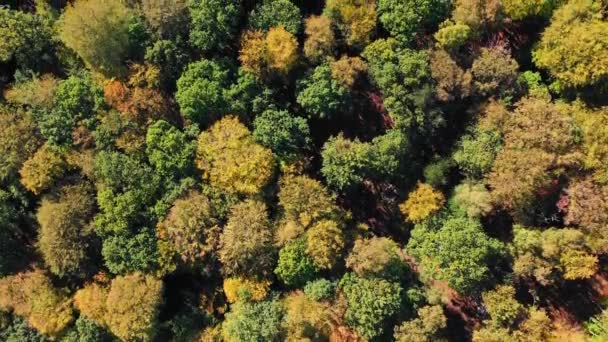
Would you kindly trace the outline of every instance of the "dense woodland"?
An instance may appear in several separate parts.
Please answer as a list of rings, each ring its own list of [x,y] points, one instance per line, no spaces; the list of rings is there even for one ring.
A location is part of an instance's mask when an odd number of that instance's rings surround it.
[[[608,3],[601,0],[50,0],[4,0],[0,10],[0,341],[21,342],[173,341],[196,342],[235,341],[472,341],[477,342],[608,341]]]

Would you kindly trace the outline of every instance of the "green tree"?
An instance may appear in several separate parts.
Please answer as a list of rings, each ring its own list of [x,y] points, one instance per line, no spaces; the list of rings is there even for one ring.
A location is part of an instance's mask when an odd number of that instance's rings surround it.
[[[501,133],[497,130],[487,130],[479,127],[475,127],[468,133],[462,136],[453,155],[454,160],[458,166],[462,174],[471,179],[480,179],[491,170],[497,155],[502,149],[502,138]]]
[[[359,141],[346,139],[342,135],[338,135],[327,140],[323,147],[322,153],[323,163],[321,171],[329,186],[341,190],[347,189],[362,183],[364,179],[369,166],[371,150],[370,145]]]
[[[304,293],[309,297],[314,300],[318,301],[327,300],[333,297],[335,292],[335,282],[333,282],[323,278],[321,278],[307,283],[304,288]]]
[[[448,20],[441,24],[440,28],[434,35],[434,37],[437,41],[438,46],[447,50],[455,50],[464,45],[469,39],[471,35],[471,29],[468,25],[460,23],[456,23]]]
[[[91,320],[81,317],[79,317],[75,322],[74,327],[68,331],[68,333],[62,338],[61,342],[85,342],[89,341],[104,342],[112,342],[113,340],[112,336],[106,330],[95,322]]]
[[[503,0],[502,3],[503,10],[507,16],[515,20],[521,20],[531,16],[549,16],[553,10],[555,8],[566,1],[560,0],[511,0]]]
[[[365,48],[362,54],[368,64],[368,71],[372,80],[382,92],[384,105],[394,123],[396,128],[419,128],[424,130],[433,129],[440,126],[443,122],[443,118],[436,108],[430,108],[431,100],[433,93],[429,84],[431,76],[429,68],[429,60],[427,52],[401,48],[397,40],[390,38],[376,40]]]
[[[176,85],[176,82],[182,73],[189,60],[189,58],[183,41],[179,40],[175,41],[169,40],[158,40],[146,49],[145,60],[159,67],[161,73],[160,77],[162,89],[173,90]],[[158,3],[152,0],[151,3]]]
[[[297,239],[286,244],[279,252],[278,262],[274,272],[283,283],[290,287],[301,287],[309,281],[314,279],[318,270],[312,257],[307,254],[307,245],[305,239]]]
[[[225,321],[222,325],[222,331],[225,340],[242,342],[249,341],[279,341],[282,333],[281,324],[284,313],[284,309],[281,303],[275,299],[270,301],[256,302],[245,302],[233,304],[230,311],[226,315]]]
[[[298,35],[301,30],[301,23],[302,19],[299,8],[292,2],[288,0],[268,0],[260,3],[253,9],[249,15],[249,25],[252,29],[267,32],[270,28],[282,26],[289,32],[294,35]]]
[[[193,159],[195,151],[195,147],[194,143],[188,140],[184,133],[164,120],[159,120],[148,128],[146,136],[146,153],[150,162],[157,172],[169,179],[177,179],[191,171],[193,164]]]
[[[135,273],[123,276],[119,276],[113,279],[106,300],[106,311],[105,322],[111,332],[122,340],[127,341],[133,341],[152,340],[157,328],[157,318],[162,301],[163,285],[162,281],[157,279],[150,275],[146,275],[139,273]]]
[[[95,203],[89,188],[85,185],[75,185],[62,188],[58,198],[44,197],[37,213],[37,219],[40,226],[38,244],[45,263],[53,273],[59,276],[74,275],[85,275],[88,267],[90,235],[92,231],[90,224],[93,214]]]
[[[105,264],[109,271],[115,274],[122,274],[139,271],[144,272],[152,271],[157,267],[158,259],[157,242],[156,238],[149,228],[140,228],[140,232],[132,234],[126,233],[122,233],[110,236],[104,239],[102,249],[102,254]]]
[[[504,253],[504,246],[499,241],[489,237],[483,232],[481,225],[478,221],[466,218],[455,217],[446,219],[439,230],[430,229],[422,225],[417,225],[411,233],[411,237],[407,246],[407,251],[413,255],[420,263],[423,276],[447,282],[453,288],[460,293],[469,294],[483,288],[492,281],[492,265],[496,265]]]
[[[406,44],[416,37],[417,33],[427,26],[439,23],[447,13],[450,8],[450,1],[440,0],[408,0],[404,1],[390,0],[378,0],[378,10],[380,22],[389,32],[394,37],[402,43]]]
[[[103,103],[102,90],[94,84],[89,74],[85,74],[77,76],[71,76],[67,79],[59,82],[56,89],[52,109],[48,110],[35,111],[34,115],[37,119],[41,134],[46,138],[49,143],[56,145],[60,145],[71,144],[73,139],[73,131],[77,126],[82,124],[86,125],[91,122],[94,117],[95,112],[100,108]]]
[[[59,27],[59,36],[65,45],[76,52],[82,59],[88,67],[107,76],[115,76],[124,72],[124,62],[129,50],[129,24],[133,15],[123,2],[116,0],[111,0],[103,3],[80,0],[68,6],[63,14]]]
[[[443,308],[439,305],[433,305],[431,306],[425,306],[419,309],[418,310],[418,317],[412,320],[406,321],[397,327],[395,329],[394,337],[396,342],[439,342],[446,341],[443,332],[447,326],[447,319],[444,313]]]
[[[493,323],[504,327],[508,327],[515,323],[515,322],[523,313],[523,306],[515,298],[515,288],[508,285],[499,285],[493,290],[482,293],[483,302]]]
[[[0,106],[0,126],[3,130],[3,134],[0,135],[0,155],[4,156],[0,160],[0,182],[4,183],[10,179],[18,179],[18,172],[24,162],[33,156],[41,143],[40,139],[37,135],[36,128],[33,121],[26,115],[22,113],[12,113]]]
[[[227,48],[235,37],[241,10],[241,4],[239,0],[222,1],[218,0],[188,0],[188,5],[191,21],[190,41],[192,45],[200,49],[205,52]]]
[[[297,159],[297,157],[307,150],[311,144],[310,131],[307,121],[303,118],[295,116],[285,110],[267,110],[256,117],[253,123],[254,127],[253,136],[260,144],[272,150],[279,160],[287,162]]]
[[[248,200],[233,206],[227,223],[220,238],[219,258],[222,263],[224,273],[228,275],[267,275],[271,272],[275,262],[275,253],[273,245],[272,229],[268,217],[267,208],[264,203],[253,200]]]
[[[237,118],[230,116],[224,118],[217,122],[208,130],[199,134],[196,164],[199,169],[203,171],[203,177],[213,185],[229,193],[255,194],[260,193],[263,187],[268,183],[274,172],[274,165],[275,161],[271,151],[257,144],[249,131]]]
[[[177,101],[184,116],[192,121],[201,125],[207,125],[213,122],[217,118],[226,113],[228,106],[224,93],[230,84],[231,76],[231,72],[225,64],[219,61],[209,60],[203,60],[189,64],[177,82],[177,91],[175,96]]]
[[[49,58],[48,54],[52,44],[52,30],[51,23],[41,16],[16,10],[12,10],[7,6],[0,7],[0,34],[3,38],[0,44],[0,62],[4,63],[8,62],[12,59],[16,60],[17,64],[22,67],[38,69],[41,61]]]
[[[307,77],[298,81],[298,88],[297,101],[310,117],[330,118],[335,116],[341,111],[345,111],[350,99],[350,94],[349,89],[344,87],[341,83],[332,77],[332,71],[330,65],[326,63],[316,67]]]
[[[369,340],[382,336],[388,329],[398,313],[402,310],[402,288],[398,283],[376,278],[360,278],[351,273],[347,273],[340,281],[340,287],[343,292],[347,302],[347,307],[345,315],[346,323],[351,327],[360,335]]]
[[[603,6],[601,1],[576,0],[570,1],[555,11],[550,24],[543,33],[541,39],[533,53],[533,60],[538,67],[546,69],[559,81],[565,86],[572,87],[578,87],[592,85],[605,78],[608,74],[608,59],[607,55],[608,45],[608,38],[603,34],[608,28],[608,22],[602,19]]]

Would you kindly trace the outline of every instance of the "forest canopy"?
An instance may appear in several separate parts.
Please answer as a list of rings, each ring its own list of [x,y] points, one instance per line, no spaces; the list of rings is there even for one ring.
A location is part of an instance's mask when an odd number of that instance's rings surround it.
[[[121,342],[427,341],[608,342],[608,6],[605,0],[49,0],[24,1],[0,1],[0,341]]]

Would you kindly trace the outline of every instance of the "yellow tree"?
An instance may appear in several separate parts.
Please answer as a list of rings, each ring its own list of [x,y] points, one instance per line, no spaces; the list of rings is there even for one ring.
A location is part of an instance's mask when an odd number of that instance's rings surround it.
[[[282,27],[276,27],[270,29],[267,34],[265,39],[266,47],[266,57],[268,65],[271,69],[275,70],[282,74],[286,74],[295,66],[298,59],[298,43],[295,36]]]
[[[250,195],[259,193],[272,177],[275,164],[274,156],[270,150],[261,146],[255,142],[249,130],[234,116],[228,116],[218,121],[208,130],[199,135],[196,164],[199,169],[203,171],[203,177],[215,186],[230,193],[240,193]]]
[[[432,186],[419,182],[417,185],[415,190],[408,195],[408,199],[400,205],[401,212],[407,217],[409,221],[416,223],[420,222],[428,217],[442,207],[445,201],[445,198],[441,192],[434,190]]]
[[[326,57],[332,55],[335,43],[335,36],[331,24],[331,20],[329,17],[321,15],[322,16],[310,16],[305,21],[305,29],[306,39],[304,45],[304,55],[311,61],[317,63],[321,62]]]
[[[20,171],[21,181],[25,188],[31,191],[35,194],[39,194],[53,185],[54,181],[64,173],[67,165],[63,156],[59,151],[48,144],[46,144],[39,148],[33,156],[24,163]]]

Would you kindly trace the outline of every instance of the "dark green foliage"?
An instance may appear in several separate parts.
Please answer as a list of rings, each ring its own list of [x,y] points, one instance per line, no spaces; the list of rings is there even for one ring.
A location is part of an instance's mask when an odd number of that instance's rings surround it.
[[[298,88],[297,101],[303,108],[310,117],[329,118],[341,111],[345,111],[348,105],[349,95],[349,90],[336,80],[332,78],[332,74],[330,66],[326,63],[317,67],[307,76],[303,79],[298,81]]]
[[[378,10],[380,22],[392,35],[402,43],[406,44],[413,40],[418,34],[430,25],[436,25],[444,18],[451,6],[451,1],[445,0],[378,0]]]
[[[423,171],[425,182],[435,188],[440,188],[447,185],[448,179],[448,175],[453,165],[453,161],[448,158],[442,158],[434,161],[429,164],[425,167]]]
[[[266,341],[279,341],[281,334],[281,323],[284,312],[284,310],[280,302],[276,300],[255,303],[247,302],[238,302],[231,306],[231,311],[227,313],[223,326],[224,333],[228,336],[230,341],[248,342],[251,341],[261,342]]]
[[[367,339],[372,339],[377,338],[389,331],[396,316],[402,309],[402,288],[398,283],[376,278],[367,279],[358,277],[352,273],[348,273],[340,280],[340,286],[346,298],[348,305],[345,316],[347,324],[357,331],[360,335]]]
[[[230,107],[230,113],[237,115],[247,122],[256,115],[267,109],[275,107],[277,104],[273,98],[273,91],[261,83],[253,74],[246,72],[243,68],[239,68],[236,82],[229,88],[225,94]]]
[[[288,161],[295,159],[298,155],[307,150],[311,142],[309,126],[305,118],[297,117],[285,110],[267,110],[257,117],[254,122],[254,128],[253,135],[258,142],[271,149],[276,156],[281,160]]]
[[[179,40],[178,41],[168,40],[159,40],[147,48],[145,56],[146,61],[153,63],[161,69],[161,83],[164,89],[173,89],[177,80],[190,59],[182,44],[185,44]]]
[[[326,279],[321,278],[316,280],[310,281],[305,285],[304,289],[304,293],[309,297],[314,300],[318,301],[325,300],[332,298],[334,294],[335,290],[336,284]]]
[[[74,325],[62,339],[61,342],[109,342],[116,341],[108,332],[108,331],[93,321],[79,316]]]
[[[238,22],[241,8],[240,0],[230,0],[226,1],[218,0],[188,0],[188,7],[190,11],[191,22],[190,41],[192,45],[206,52],[213,50],[220,50],[226,48],[235,37]]]
[[[169,179],[173,178],[177,179],[189,172],[193,166],[193,161],[195,149],[195,143],[187,140],[187,137],[180,130],[163,120],[160,120],[148,128],[146,139],[146,153],[151,164],[159,174]]]
[[[302,24],[302,19],[299,8],[291,1],[287,0],[267,0],[260,3],[249,15],[249,25],[252,29],[264,31],[265,32],[274,27],[283,26],[286,30],[294,35],[298,35],[300,33]]]
[[[103,103],[103,95],[100,89],[94,85],[89,75],[86,74],[77,76],[71,76],[67,79],[60,82],[56,91],[52,110],[43,110],[35,113],[41,134],[51,143],[56,145],[69,144],[72,140],[72,130],[80,123],[87,125],[93,117],[94,113]]]
[[[216,118],[225,113],[228,109],[228,104],[224,95],[225,89],[229,87],[231,73],[225,64],[217,61],[203,59],[203,60],[189,64],[184,72],[177,82],[177,92],[175,96],[181,110],[185,117],[196,123],[204,125],[211,123]]]
[[[409,128],[416,127],[422,129],[431,130],[442,125],[443,119],[438,109],[429,107],[434,90],[430,87],[430,75],[428,56],[426,52],[400,48],[399,44],[394,38],[377,40],[366,47],[362,55],[367,60],[371,79],[383,93],[384,105],[397,127]]]
[[[425,270],[424,276],[435,279],[445,281],[453,288],[462,294],[469,294],[484,288],[492,282],[492,268],[498,263],[505,252],[504,245],[499,241],[489,237],[484,233],[479,222],[475,219],[457,217],[446,219],[439,230],[429,229],[423,225],[418,225],[411,233],[411,237],[407,246],[407,251],[415,256]]]
[[[298,287],[302,286],[314,278],[318,270],[317,269],[312,258],[306,253],[306,239],[298,239],[285,245],[279,252],[278,265],[274,272],[283,283],[291,287]]]
[[[140,233],[133,235],[122,234],[111,236],[104,240],[102,251],[106,267],[114,274],[125,274],[137,271],[146,272],[154,270],[157,265],[157,261],[156,238],[152,232],[145,230]]]
[[[29,326],[25,320],[19,317],[13,317],[7,327],[0,326],[0,340],[7,342],[45,342],[49,341],[46,337],[40,334],[33,328]],[[10,320],[10,317],[7,318]]]

